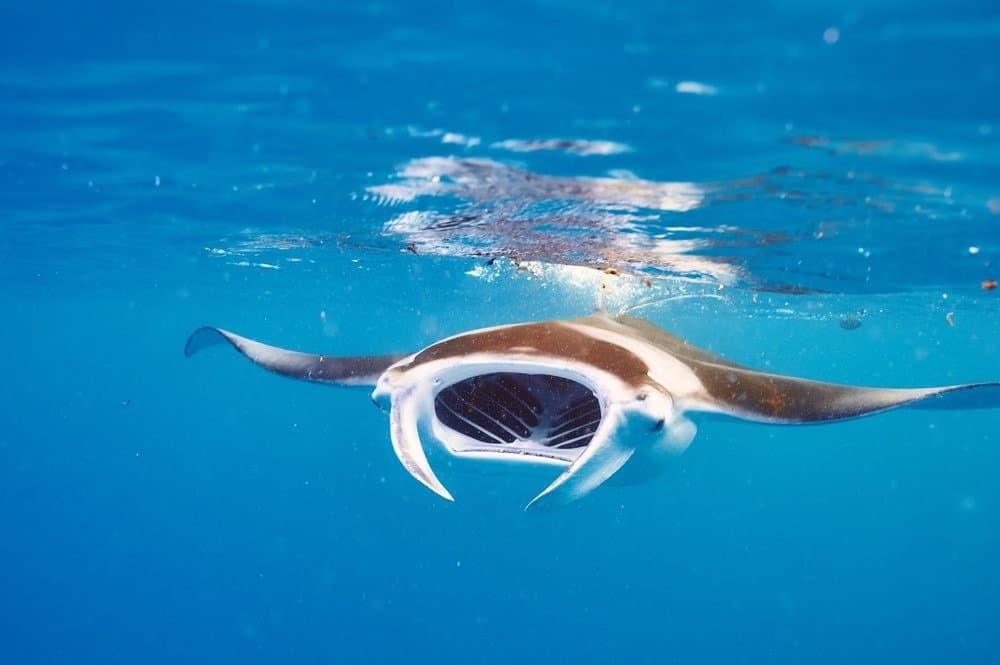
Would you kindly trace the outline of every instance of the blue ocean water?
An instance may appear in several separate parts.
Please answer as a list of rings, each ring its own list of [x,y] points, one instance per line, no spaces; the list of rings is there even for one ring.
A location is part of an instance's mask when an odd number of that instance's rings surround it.
[[[391,452],[386,417],[360,392],[275,378],[224,352],[184,359],[183,342],[197,325],[215,324],[282,346],[337,355],[413,351],[446,335],[489,325],[589,314],[600,297],[740,363],[795,375],[865,385],[935,385],[1000,379],[1000,263],[1000,13],[988,2],[583,3],[560,0],[478,3],[235,0],[203,3],[5,3],[0,9],[0,300],[5,367],[0,414],[0,663],[677,662],[995,662],[1000,639],[1000,515],[998,411],[901,411],[833,425],[788,428],[706,419],[690,449],[659,477],[638,486],[606,486],[560,510],[524,512],[522,506],[549,481],[544,473],[500,474],[494,468],[441,470],[458,502],[446,504],[410,478]]]

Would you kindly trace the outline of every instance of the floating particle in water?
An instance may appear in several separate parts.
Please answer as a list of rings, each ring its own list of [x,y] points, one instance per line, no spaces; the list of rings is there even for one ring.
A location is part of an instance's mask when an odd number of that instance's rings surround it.
[[[977,511],[979,507],[976,497],[972,496],[964,496],[959,503],[959,510],[964,513],[971,513]]]
[[[955,323],[954,318],[954,313],[952,312],[948,312],[945,317],[947,323],[950,327],[954,327]]]
[[[445,132],[441,137],[441,142],[445,144],[456,144],[471,148],[480,144],[481,140],[479,137],[469,136],[454,132]]]
[[[838,28],[830,26],[826,29],[823,34],[823,40],[826,44],[831,45],[835,44],[839,41],[840,37],[840,32]]]
[[[719,90],[716,86],[695,81],[681,81],[676,84],[675,89],[676,93],[687,94],[704,95],[713,96],[718,94]]]
[[[998,284],[997,280],[982,280],[981,286],[983,290],[993,290],[997,288]]]
[[[859,328],[862,324],[862,318],[860,314],[849,314],[841,317],[838,322],[840,327],[845,330],[854,330]]]
[[[632,148],[623,144],[609,141],[578,139],[545,139],[531,140],[510,139],[494,143],[491,147],[517,152],[552,151],[561,151],[584,156],[595,155],[609,155],[630,152]]]

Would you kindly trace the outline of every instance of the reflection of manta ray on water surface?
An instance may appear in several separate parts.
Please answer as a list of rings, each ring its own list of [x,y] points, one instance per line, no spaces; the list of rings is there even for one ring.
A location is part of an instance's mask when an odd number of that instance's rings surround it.
[[[898,243],[911,242],[926,250],[924,221],[952,213],[955,203],[950,192],[854,172],[839,174],[780,167],[761,174],[706,182],[650,180],[620,169],[601,176],[550,175],[486,158],[424,157],[407,161],[388,182],[366,187],[367,201],[403,209],[384,223],[383,233],[401,239],[413,253],[444,256],[500,258],[605,269],[647,277],[680,277],[717,284],[785,292],[838,291],[867,283],[874,230],[883,226]],[[885,271],[894,273],[886,254],[875,247]],[[954,240],[957,247],[970,244],[964,238]],[[962,232],[975,238],[974,229]]]
[[[668,272],[676,275],[705,276],[726,284],[736,281],[738,272],[729,262],[695,253],[707,247],[729,243],[728,234],[740,235],[740,243],[756,244],[761,239],[725,226],[712,229],[689,228],[683,225],[659,224],[660,214],[691,212],[705,203],[706,186],[687,182],[661,182],[641,179],[619,171],[612,177],[573,177],[544,175],[488,159],[431,157],[412,160],[402,167],[395,182],[368,187],[368,196],[378,204],[401,205],[426,197],[443,197],[459,202],[455,210],[421,209],[400,213],[385,224],[385,233],[404,238],[415,252],[448,256],[481,256],[621,270],[627,272]]]
[[[807,424],[854,418],[908,405],[935,408],[1000,407],[1000,382],[921,388],[868,388],[825,383],[751,370],[694,346],[641,319],[600,314],[584,318],[509,325],[477,330],[450,337],[413,354],[343,357],[302,353],[266,345],[217,328],[200,328],[191,335],[184,351],[190,356],[206,347],[226,342],[259,366],[290,378],[346,386],[374,386],[373,400],[389,410],[392,448],[409,473],[441,497],[453,499],[431,469],[424,447],[435,442],[445,454],[461,458],[554,464],[565,470],[531,502],[567,502],[590,492],[627,464],[652,463],[658,453],[682,453],[695,436],[696,426],[689,417],[707,413],[766,423]]]

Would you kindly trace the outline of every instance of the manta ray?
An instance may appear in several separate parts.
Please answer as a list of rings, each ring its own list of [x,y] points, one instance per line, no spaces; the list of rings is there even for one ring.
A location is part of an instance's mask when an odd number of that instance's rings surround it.
[[[216,327],[200,327],[188,338],[184,352],[189,357],[205,348],[227,343],[258,366],[289,378],[341,386],[373,387],[372,400],[389,413],[391,445],[400,462],[415,479],[446,500],[455,500],[432,470],[424,447],[434,443],[444,454],[460,458],[553,464],[564,470],[528,504],[569,502],[592,491],[630,462],[685,451],[698,431],[691,417],[709,413],[763,423],[794,424],[824,423],[860,417],[904,406],[955,408],[1000,407],[1000,381],[921,388],[871,388],[820,382],[754,370],[699,348],[643,319],[599,313],[584,318],[513,324],[474,330],[443,339],[415,353],[362,356],[331,356],[280,349]]]

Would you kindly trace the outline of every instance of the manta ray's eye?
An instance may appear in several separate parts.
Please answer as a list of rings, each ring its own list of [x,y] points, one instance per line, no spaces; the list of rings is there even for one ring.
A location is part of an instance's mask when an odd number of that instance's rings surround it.
[[[601,422],[602,414],[600,403],[591,389],[576,381],[555,375],[503,372],[473,376],[445,387],[435,396],[435,414],[442,424],[479,442],[503,446],[517,442],[531,442],[551,448],[569,449],[580,448],[589,444]]]

